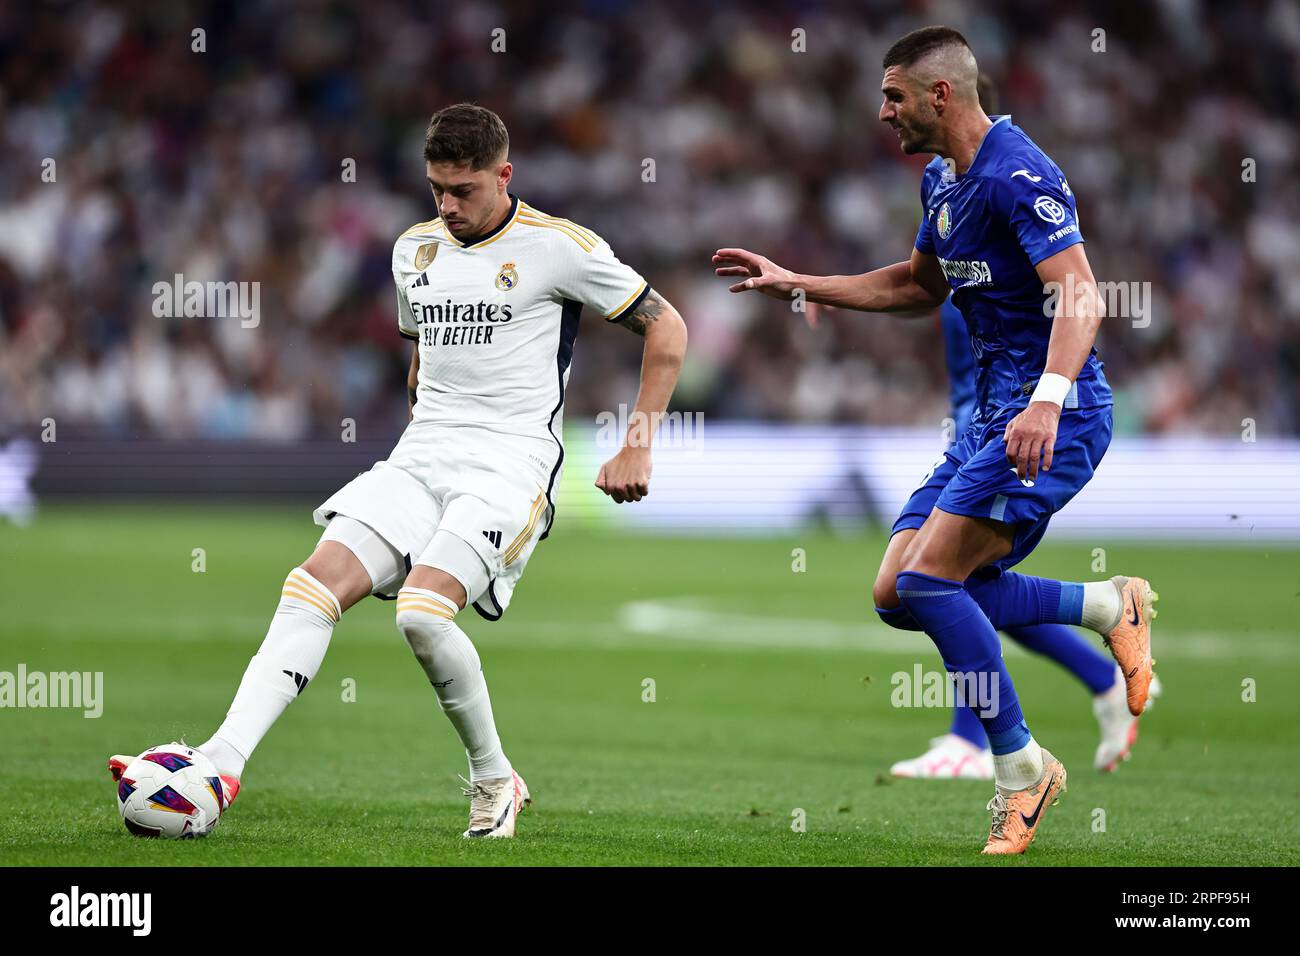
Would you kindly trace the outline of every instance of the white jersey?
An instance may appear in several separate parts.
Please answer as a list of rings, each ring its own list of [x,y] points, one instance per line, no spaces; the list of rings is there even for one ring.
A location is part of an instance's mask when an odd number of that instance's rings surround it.
[[[650,290],[644,278],[617,259],[607,243],[583,226],[539,212],[513,196],[511,212],[496,230],[467,242],[456,239],[439,219],[413,226],[395,243],[392,265],[398,296],[398,322],[401,335],[416,342],[419,350],[418,390],[411,431],[422,431],[421,426],[474,425],[503,434],[548,439],[560,450],[563,402],[579,320],[584,305],[607,321],[617,321],[637,307]]]
[[[580,315],[585,305],[607,321],[617,321],[637,307],[649,292],[646,280],[618,260],[605,242],[584,227],[540,213],[513,197],[510,214],[496,230],[467,242],[452,237],[439,219],[415,225],[396,240],[392,264],[399,300],[398,329],[419,348],[419,377],[414,416],[389,458],[358,476],[314,510],[315,521],[323,526],[341,514],[367,525],[402,557],[405,570],[421,563],[440,568],[434,534],[446,530],[471,546],[487,568],[487,586],[475,590],[464,580],[468,599],[482,615],[494,621],[504,613],[536,543],[547,535],[555,513],[553,496],[563,468],[562,410]],[[405,578],[405,571],[372,582],[375,594],[392,597]]]

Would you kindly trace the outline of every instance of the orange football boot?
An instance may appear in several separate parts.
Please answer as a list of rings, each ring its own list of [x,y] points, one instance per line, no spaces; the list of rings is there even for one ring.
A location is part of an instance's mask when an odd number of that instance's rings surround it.
[[[998,855],[1023,854],[1033,840],[1047,808],[1059,802],[1059,796],[1066,791],[1067,774],[1061,762],[1043,749],[1044,775],[1037,784],[1024,790],[1012,791],[996,786],[994,796],[987,806],[993,817],[991,830],[983,854]]]
[[[1151,648],[1151,622],[1158,615],[1153,606],[1158,597],[1147,580],[1137,577],[1114,576],[1111,580],[1121,592],[1121,615],[1118,624],[1102,637],[1124,674],[1129,712],[1135,716],[1141,715],[1148,701],[1153,663]]]

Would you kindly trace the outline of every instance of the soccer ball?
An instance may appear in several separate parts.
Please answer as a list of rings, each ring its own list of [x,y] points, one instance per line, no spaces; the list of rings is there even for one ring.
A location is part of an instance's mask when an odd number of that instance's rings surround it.
[[[217,768],[207,757],[183,743],[171,743],[154,747],[139,755],[123,772],[118,789],[119,806],[126,829],[136,836],[182,839],[204,836],[217,826],[224,808],[224,793]]]

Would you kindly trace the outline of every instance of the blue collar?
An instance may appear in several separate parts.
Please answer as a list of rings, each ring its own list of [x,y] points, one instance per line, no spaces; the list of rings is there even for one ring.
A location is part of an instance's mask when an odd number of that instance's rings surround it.
[[[982,151],[989,140],[999,129],[1004,123],[1008,129],[1011,124],[1011,114],[999,115],[1001,116],[992,117],[993,121],[992,125],[987,131],[979,146],[965,175],[969,176],[975,169],[982,155]]]

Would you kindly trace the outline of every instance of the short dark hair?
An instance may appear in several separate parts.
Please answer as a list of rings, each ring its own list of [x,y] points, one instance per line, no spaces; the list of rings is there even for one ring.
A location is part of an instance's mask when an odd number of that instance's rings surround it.
[[[885,70],[893,66],[911,66],[919,60],[935,50],[955,44],[971,49],[965,38],[956,30],[943,26],[929,26],[912,31],[894,42],[885,54],[882,65]]]
[[[480,170],[504,156],[508,150],[509,138],[505,125],[494,111],[471,103],[459,103],[442,109],[433,115],[427,128],[423,158],[432,163],[448,162],[459,165],[468,163],[473,170]]]

